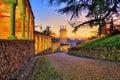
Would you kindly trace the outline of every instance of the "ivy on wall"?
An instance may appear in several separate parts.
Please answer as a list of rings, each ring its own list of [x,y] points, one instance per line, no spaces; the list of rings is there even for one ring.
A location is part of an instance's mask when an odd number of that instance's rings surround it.
[[[9,0],[0,0],[1,1],[5,4],[9,4]]]

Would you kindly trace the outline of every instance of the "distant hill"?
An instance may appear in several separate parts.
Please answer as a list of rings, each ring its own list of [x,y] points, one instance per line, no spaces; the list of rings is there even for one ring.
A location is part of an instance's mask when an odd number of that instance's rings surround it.
[[[72,46],[74,46],[79,43],[84,42],[84,40],[83,39],[79,40],[80,39],[75,39],[67,38],[67,43]]]
[[[67,42],[70,46],[74,46],[79,43],[84,42],[84,39],[75,39],[67,38]],[[52,42],[60,42],[60,38],[54,38],[53,37]]]

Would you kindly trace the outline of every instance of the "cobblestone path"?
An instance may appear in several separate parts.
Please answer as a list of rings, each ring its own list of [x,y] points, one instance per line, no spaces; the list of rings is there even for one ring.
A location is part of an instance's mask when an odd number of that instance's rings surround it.
[[[105,61],[90,59],[77,57],[68,55],[65,53],[55,53],[57,54],[48,55],[47,57],[48,59],[58,72],[62,75],[63,75],[64,79],[67,80],[120,80],[120,62],[113,62]]]

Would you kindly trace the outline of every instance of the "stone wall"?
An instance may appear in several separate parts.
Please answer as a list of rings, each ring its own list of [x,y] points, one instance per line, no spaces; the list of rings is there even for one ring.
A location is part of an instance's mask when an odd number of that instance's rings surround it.
[[[15,71],[17,70],[22,66],[31,58],[34,56],[34,41],[30,40],[0,40],[0,80],[6,80],[4,79]]]
[[[86,57],[90,57],[100,59],[109,60],[116,61],[120,61],[120,46],[115,46],[117,47],[107,47],[97,48],[83,49],[76,50],[72,49],[70,49],[68,53],[72,55],[81,56]]]
[[[52,44],[52,51],[53,53],[59,51],[60,46],[60,42],[55,42],[53,43]]]
[[[51,54],[52,54],[52,48],[49,48],[45,50],[36,54],[36,56],[44,55]]]

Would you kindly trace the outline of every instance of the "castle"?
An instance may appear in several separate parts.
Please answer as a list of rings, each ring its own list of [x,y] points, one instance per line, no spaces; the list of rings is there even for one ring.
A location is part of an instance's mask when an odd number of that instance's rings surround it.
[[[60,51],[64,51],[67,52],[69,47],[70,47],[67,41],[67,31],[66,26],[60,26],[60,31],[59,29],[60,35],[59,39],[60,37],[60,43],[61,43],[60,47]]]
[[[66,44],[67,42],[67,31],[66,27],[62,26],[60,26],[60,31],[59,29],[60,35],[60,41],[62,44]]]

